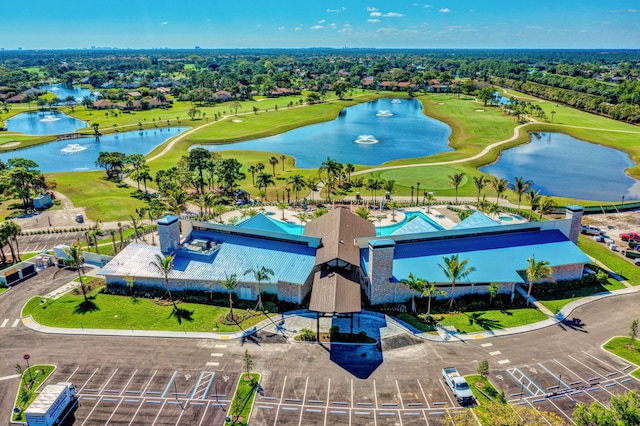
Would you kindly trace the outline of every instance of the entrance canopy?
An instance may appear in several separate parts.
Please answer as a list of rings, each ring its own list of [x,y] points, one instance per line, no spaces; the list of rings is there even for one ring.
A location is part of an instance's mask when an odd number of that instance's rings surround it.
[[[336,273],[331,273],[322,277],[322,272],[318,271],[314,276],[309,309],[313,311],[327,313],[353,313],[361,311],[361,290],[359,284],[349,280]]]

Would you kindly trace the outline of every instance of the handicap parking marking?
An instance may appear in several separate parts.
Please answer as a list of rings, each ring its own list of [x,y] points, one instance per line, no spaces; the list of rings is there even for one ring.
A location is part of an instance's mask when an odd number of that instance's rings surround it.
[[[517,382],[521,384],[521,389],[526,389],[532,396],[536,396],[540,393],[545,395],[545,391],[541,388],[523,372],[518,368],[515,368],[506,370],[509,375]],[[530,388],[530,386],[534,386],[536,391],[534,394]],[[519,375],[519,377],[516,376]]]

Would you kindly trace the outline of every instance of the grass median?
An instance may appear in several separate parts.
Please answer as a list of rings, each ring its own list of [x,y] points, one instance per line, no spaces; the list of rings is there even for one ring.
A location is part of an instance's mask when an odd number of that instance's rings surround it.
[[[128,330],[153,330],[195,332],[233,332],[245,330],[267,318],[267,314],[249,310],[248,318],[236,325],[224,325],[220,320],[230,312],[228,307],[190,303],[178,303],[178,312],[175,312],[173,306],[165,301],[104,294],[96,290],[88,294],[89,303],[84,303],[82,294],[66,294],[56,300],[36,297],[29,300],[22,311],[22,316],[31,315],[36,322],[50,327]]]
[[[443,318],[439,323],[440,326],[454,326],[459,333],[468,333],[477,332],[515,327],[534,323],[548,319],[547,315],[534,308],[523,308],[519,309],[470,311],[454,314],[450,314],[434,315]]]
[[[604,349],[628,361],[638,367],[640,367],[640,341],[636,340],[632,341],[627,337],[614,337],[602,346]],[[632,372],[632,376],[640,380],[640,368],[636,368],[636,370]]]
[[[38,389],[42,384],[51,374],[55,368],[53,365],[36,365],[27,369],[22,372],[21,381],[16,400],[16,407],[19,408],[19,412],[12,415],[12,421],[24,421],[24,412],[36,398],[39,394]]]
[[[633,285],[640,285],[640,268],[623,258],[618,254],[610,250],[605,246],[592,240],[585,236],[581,235],[578,242],[578,247],[588,255],[597,259],[605,265],[611,270]]]

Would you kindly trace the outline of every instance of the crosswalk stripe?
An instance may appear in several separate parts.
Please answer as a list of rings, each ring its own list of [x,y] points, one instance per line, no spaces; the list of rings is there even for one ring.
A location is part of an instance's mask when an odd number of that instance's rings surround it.
[[[21,319],[17,319],[13,322],[12,327],[16,327],[18,324],[20,320]]]
[[[9,321],[9,319],[4,319],[4,320],[0,326],[0,328],[4,328],[6,326]]]
[[[207,362],[206,365],[209,366],[219,366],[219,362]]]

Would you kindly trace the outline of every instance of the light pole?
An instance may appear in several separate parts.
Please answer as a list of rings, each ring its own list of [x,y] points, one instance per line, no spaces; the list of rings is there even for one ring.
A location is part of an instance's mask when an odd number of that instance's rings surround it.
[[[621,208],[624,204],[624,198],[625,198],[623,194],[621,198],[622,198]]]

